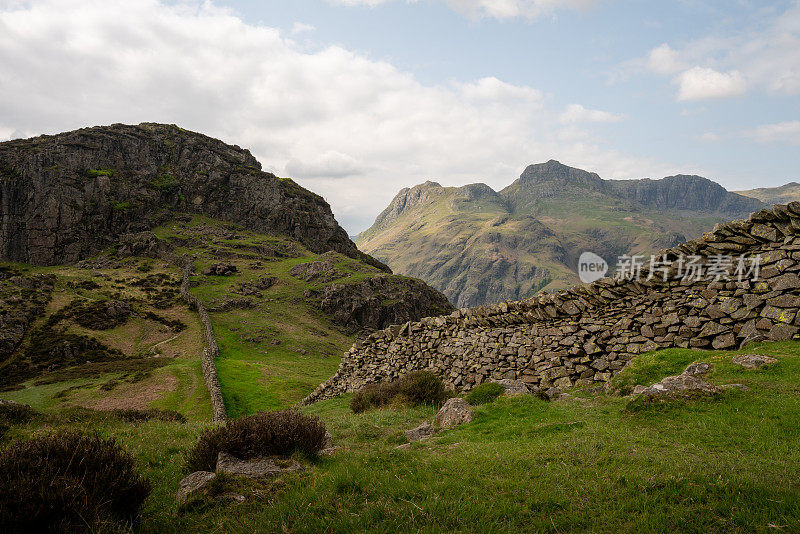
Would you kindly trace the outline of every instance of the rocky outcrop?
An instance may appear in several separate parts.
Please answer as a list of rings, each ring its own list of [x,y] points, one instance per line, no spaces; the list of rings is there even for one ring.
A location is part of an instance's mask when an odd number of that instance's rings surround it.
[[[122,125],[88,128],[61,134],[0,143],[0,259],[43,265],[73,263],[119,241],[120,236],[147,231],[169,219],[174,212],[197,213],[242,225],[252,230],[284,234],[301,242],[312,251],[320,253],[334,250],[387,270],[383,264],[359,251],[336,221],[324,199],[304,189],[289,179],[282,179],[261,170],[261,165],[247,150],[171,125],[143,123],[137,126]]]
[[[352,331],[364,329],[375,330],[425,317],[443,315],[451,312],[455,309],[443,294],[419,280],[403,277],[381,274],[359,282],[335,283],[323,287],[319,292],[309,291],[308,296],[311,301],[317,304],[322,311],[332,317],[335,323]]]
[[[0,272],[0,364],[9,358],[19,346],[34,319],[42,315],[47,304],[51,299],[56,279],[51,275],[39,275],[27,276],[12,272]]]
[[[430,369],[455,389],[467,390],[487,380],[506,378],[521,380],[545,390],[607,381],[637,354],[667,347],[729,349],[757,340],[787,340],[798,336],[800,324],[800,202],[755,212],[749,219],[722,224],[704,237],[661,252],[668,262],[652,273],[646,264],[639,280],[606,278],[554,294],[542,294],[532,299],[457,311],[445,317],[429,318],[376,332],[352,347],[343,360],[337,373],[304,401],[310,402],[360,389],[366,383],[392,380],[413,370]],[[727,254],[761,259],[758,277],[745,274],[740,281],[732,271],[726,276],[686,277],[685,262],[688,256],[697,256],[704,267],[711,268],[714,259]]]

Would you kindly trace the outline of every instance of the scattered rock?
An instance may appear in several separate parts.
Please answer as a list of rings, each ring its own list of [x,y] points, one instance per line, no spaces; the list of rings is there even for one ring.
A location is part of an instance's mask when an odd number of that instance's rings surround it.
[[[455,397],[447,400],[436,416],[436,423],[440,428],[447,429],[465,423],[471,422],[473,418],[473,411],[471,406],[464,398]]]
[[[766,356],[753,354],[745,354],[743,355],[738,355],[733,357],[733,362],[747,369],[758,369],[765,365],[775,364],[778,360],[774,358]]]
[[[435,429],[431,424],[426,422],[415,428],[411,430],[406,431],[405,434],[406,439],[410,442],[418,441],[429,437],[435,434]]]
[[[238,268],[234,265],[228,264],[215,263],[205,268],[202,272],[203,275],[224,276],[229,276],[233,275],[238,272]]]
[[[520,380],[508,379],[501,379],[499,380],[493,380],[493,382],[499,384],[505,388],[504,394],[509,396],[522,395],[527,395],[532,393],[526,384]]]
[[[411,447],[411,443],[404,443],[406,444],[402,444],[395,447],[396,450],[409,450]]]
[[[698,362],[690,364],[684,371],[683,374],[688,375],[694,376],[703,374],[707,373],[710,369],[710,364],[703,362]]]
[[[204,471],[198,471],[189,475],[180,481],[177,497],[180,502],[185,502],[189,497],[205,488],[211,480],[212,480],[216,477],[215,473]]]

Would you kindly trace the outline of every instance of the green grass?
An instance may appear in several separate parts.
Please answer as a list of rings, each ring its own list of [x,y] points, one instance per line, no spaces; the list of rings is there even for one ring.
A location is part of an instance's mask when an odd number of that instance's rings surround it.
[[[87,172],[87,176],[92,177],[98,177],[102,176],[109,177],[113,177],[116,173],[116,171],[112,169],[90,169],[85,172]]]
[[[708,380],[714,384],[743,383],[750,391],[728,391],[716,399],[683,401],[630,412],[627,398],[574,391],[571,399],[550,403],[530,397],[503,397],[477,407],[474,421],[402,450],[394,448],[405,441],[401,432],[433,418],[435,410],[427,406],[372,410],[356,416],[348,411],[349,395],[306,407],[305,411],[323,418],[340,450],[334,456],[306,464],[307,472],[267,484],[231,482],[249,501],[239,504],[224,500],[201,500],[188,509],[179,509],[174,497],[178,482],[186,473],[182,458],[206,424],[149,422],[132,425],[97,417],[79,423],[88,431],[115,436],[137,456],[141,470],[154,482],[154,492],[145,505],[141,532],[217,531],[222,532],[739,532],[797,532],[800,528],[800,394],[800,342],[761,344],[746,351],[778,357],[778,363],[754,372],[732,364],[733,352],[663,351],[645,356],[622,374],[647,382],[680,371],[687,361],[707,361],[713,365]],[[73,423],[50,419],[11,429],[11,439]]]

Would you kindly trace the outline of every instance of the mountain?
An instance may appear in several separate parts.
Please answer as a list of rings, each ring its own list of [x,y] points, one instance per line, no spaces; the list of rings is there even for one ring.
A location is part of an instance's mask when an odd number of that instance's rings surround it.
[[[336,221],[325,200],[291,181],[260,170],[261,166],[248,150],[172,125],[144,123],[139,125],[116,125],[83,129],[61,134],[0,143],[0,258],[42,265],[70,263],[89,256],[110,245],[122,234],[152,229],[167,220],[172,212],[196,213],[245,226],[249,229],[292,236],[314,252],[336,251],[388,271],[385,266],[359,251]]]
[[[747,216],[765,206],[761,201],[726,191],[721,185],[702,177],[681,175],[655,180],[606,181],[595,174],[552,161],[528,166],[518,179],[498,192],[481,183],[455,188],[429,182],[401,190],[370,228],[361,234],[356,241],[360,249],[387,263],[397,272],[420,278],[442,291],[458,308],[525,298],[543,290],[555,290],[578,283],[576,272],[578,258],[583,251],[593,251],[601,256],[613,267],[619,255],[629,253],[641,254],[671,246],[698,236],[718,222]]]
[[[767,204],[785,204],[794,201],[800,200],[800,185],[796,182],[791,182],[782,186],[770,188],[760,188],[749,190],[737,191],[738,194],[748,197],[755,198]]]

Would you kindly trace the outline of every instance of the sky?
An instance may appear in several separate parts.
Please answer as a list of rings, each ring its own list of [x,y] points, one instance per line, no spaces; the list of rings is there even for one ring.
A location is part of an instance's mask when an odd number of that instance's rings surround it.
[[[237,0],[192,1],[146,0],[0,0],[0,141],[105,124],[152,122],[173,123],[250,149],[268,171],[294,180],[327,199],[339,221],[352,235],[367,228],[401,188],[432,180],[448,186],[484,182],[498,190],[511,183],[527,165],[553,159],[600,174],[605,179],[657,178],[678,173],[704,175],[731,190],[775,186],[800,179],[800,1],[769,2],[742,0]]]

